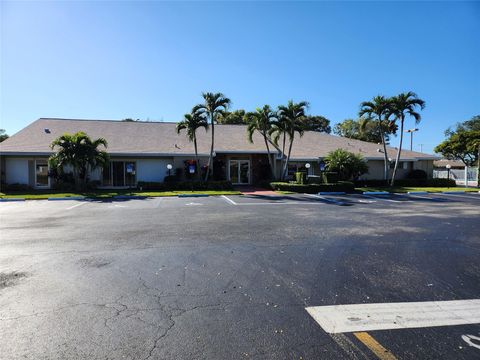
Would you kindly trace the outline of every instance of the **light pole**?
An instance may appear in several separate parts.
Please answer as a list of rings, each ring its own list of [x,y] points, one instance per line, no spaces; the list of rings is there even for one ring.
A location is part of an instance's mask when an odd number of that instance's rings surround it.
[[[404,132],[410,133],[411,138],[410,141],[410,151],[413,151],[413,133],[419,130],[418,128],[411,128],[413,129],[409,129]]]
[[[168,174],[169,177],[171,174],[171,169],[174,167],[170,164],[167,164]]]
[[[447,171],[447,176],[449,180],[450,178],[450,173],[451,165],[449,164],[446,165]]]

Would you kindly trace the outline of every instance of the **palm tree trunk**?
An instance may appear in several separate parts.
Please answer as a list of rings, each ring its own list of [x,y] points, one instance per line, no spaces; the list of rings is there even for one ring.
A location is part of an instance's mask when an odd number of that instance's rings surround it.
[[[210,172],[212,173],[212,177],[213,175],[213,160],[214,140],[214,124],[213,113],[211,116],[211,146],[209,159],[208,164],[207,173],[206,171],[205,181],[208,181]]]
[[[282,172],[280,177],[282,181],[283,179],[284,181],[284,162],[286,141],[286,134],[284,130],[283,135],[283,140],[282,151],[281,166]]]
[[[394,183],[397,170],[400,158],[402,148],[403,138],[404,121],[404,117],[403,115],[401,119],[400,134],[400,139],[399,148],[397,152],[396,160],[394,169],[390,185],[394,187]]]
[[[289,149],[288,151],[288,155],[286,160],[285,165],[283,172],[283,179],[284,177],[284,180],[288,173],[288,165],[290,158],[292,146],[293,144],[294,137],[293,135],[290,139]]]
[[[273,164],[270,153],[270,151],[267,138],[265,133],[263,133],[263,135],[267,151],[268,160],[271,172],[271,176],[275,179],[274,169]]]
[[[196,174],[199,174],[199,170],[198,172],[199,167],[198,156],[197,143],[196,136],[194,136],[194,143],[195,159],[195,170]]]
[[[388,176],[389,162],[388,157],[386,144],[385,139],[385,135],[382,130],[381,134],[382,144],[384,152],[384,179],[387,183],[388,181]]]

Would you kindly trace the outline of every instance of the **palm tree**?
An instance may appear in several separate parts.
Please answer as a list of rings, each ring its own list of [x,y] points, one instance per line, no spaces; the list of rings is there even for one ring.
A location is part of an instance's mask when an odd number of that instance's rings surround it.
[[[205,181],[207,181],[210,173],[210,171],[213,175],[213,163],[214,141],[214,127],[216,120],[217,116],[227,110],[230,104],[231,104],[231,100],[223,95],[222,93],[215,93],[207,92],[202,94],[204,100],[204,104],[200,104],[196,106],[198,110],[206,115],[210,122],[211,128],[211,145],[210,154],[209,158],[207,171],[205,177]]]
[[[308,103],[304,101],[298,103],[294,103],[291,99],[286,106],[279,106],[279,115],[285,123],[285,131],[288,136],[289,140],[289,145],[288,154],[282,172],[282,179],[284,179],[287,173],[289,160],[290,160],[291,152],[296,132],[298,132],[300,136],[303,136],[304,130],[303,121],[305,117],[305,112],[308,107]]]
[[[415,124],[419,123],[421,119],[421,116],[416,110],[418,106],[422,111],[425,106],[425,101],[421,99],[413,92],[409,91],[409,92],[399,94],[391,99],[391,113],[400,124],[400,141],[398,149],[393,173],[390,185],[393,186],[400,158],[402,148],[404,128],[404,123],[406,115],[412,116],[415,120]]]
[[[267,155],[271,173],[271,177],[275,178],[275,173],[273,163],[271,156],[269,144],[270,140],[269,133],[272,128],[272,123],[277,117],[276,113],[272,111],[269,105],[264,105],[263,108],[257,108],[256,112],[248,113],[246,114],[247,124],[247,133],[249,141],[253,144],[253,135],[255,131],[259,131],[263,137],[264,141],[267,151]]]
[[[372,101],[362,102],[359,114],[360,118],[367,114],[368,117],[363,120],[361,124],[361,128],[365,129],[367,125],[370,121],[375,121],[377,125],[381,138],[383,148],[384,158],[384,180],[388,180],[388,175],[389,163],[385,138],[387,133],[389,132],[387,124],[388,122],[388,117],[391,112],[391,100],[386,98],[383,96],[375,96]]]
[[[280,167],[282,170],[281,178],[283,179],[283,172],[285,155],[286,139],[287,130],[288,126],[285,117],[281,116],[279,109],[277,112],[276,120],[273,120],[271,128],[269,134],[275,146],[279,146],[278,142],[282,137],[282,142],[281,151],[282,157]]]
[[[74,134],[66,133],[53,141],[51,145],[51,149],[58,148],[58,150],[49,158],[49,162],[52,167],[58,170],[63,171],[64,166],[71,166],[73,170],[73,174],[75,181],[76,188],[79,189],[85,185],[88,172],[88,170],[93,170],[98,167],[103,167],[108,163],[109,157],[106,151],[97,149],[102,146],[106,149],[108,145],[106,139],[100,138],[93,140],[84,132],[78,132]]]
[[[184,115],[184,120],[178,123],[176,127],[177,134],[180,134],[181,130],[186,130],[186,134],[189,141],[193,142],[194,146],[195,158],[195,167],[198,174],[198,153],[196,133],[197,129],[203,127],[207,131],[209,126],[205,114],[199,111],[198,107],[194,107],[190,113]]]

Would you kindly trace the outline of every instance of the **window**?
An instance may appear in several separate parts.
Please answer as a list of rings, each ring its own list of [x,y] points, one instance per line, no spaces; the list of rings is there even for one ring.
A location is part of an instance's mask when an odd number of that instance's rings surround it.
[[[103,169],[102,182],[102,186],[116,186],[120,187],[129,186],[129,187],[136,186],[136,162],[128,161],[112,161]]]

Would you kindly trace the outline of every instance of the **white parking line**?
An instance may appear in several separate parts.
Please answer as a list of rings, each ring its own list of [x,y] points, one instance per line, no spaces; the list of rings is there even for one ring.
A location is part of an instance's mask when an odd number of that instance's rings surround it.
[[[321,199],[322,200],[336,204],[340,204],[341,205],[346,203],[335,199],[327,198],[323,196],[312,194],[304,194],[304,195]]]
[[[87,202],[82,202],[77,204],[76,204],[67,208],[66,209],[66,210],[70,210],[77,207],[87,204]]]
[[[379,200],[391,202],[395,202],[398,203],[403,201],[397,200],[396,200],[384,198],[380,196],[373,196],[364,194],[361,196],[377,200]]]
[[[340,305],[327,306],[307,307],[307,311],[324,330],[329,333],[360,332],[364,331],[430,327],[473,324],[480,323],[480,299],[466,300],[390,303],[364,304]]]
[[[226,201],[232,205],[238,205],[237,203],[228,197],[224,195],[221,195],[222,198],[226,200]]]

